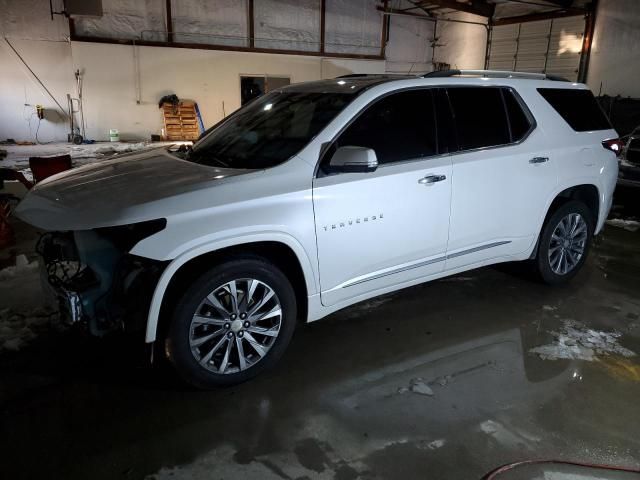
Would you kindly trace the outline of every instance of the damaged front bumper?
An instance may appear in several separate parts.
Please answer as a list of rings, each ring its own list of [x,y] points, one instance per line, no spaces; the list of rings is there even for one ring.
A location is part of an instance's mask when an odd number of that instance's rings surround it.
[[[134,245],[141,240],[163,229],[165,224],[163,220],[123,226],[71,232],[50,232],[43,235],[37,245],[37,250],[42,258],[43,277],[46,287],[55,299],[59,307],[61,315],[67,322],[86,325],[91,334],[98,336],[117,330],[138,331],[144,329],[151,298],[158,280],[167,263],[136,256],[128,253]]]

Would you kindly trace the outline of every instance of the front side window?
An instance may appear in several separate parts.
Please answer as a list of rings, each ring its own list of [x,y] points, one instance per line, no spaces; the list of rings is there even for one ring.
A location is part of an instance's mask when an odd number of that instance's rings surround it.
[[[352,101],[356,94],[337,93],[297,92],[284,90],[273,92],[251,102],[211,131],[195,144],[188,157],[190,161],[206,165],[227,168],[252,169],[262,169],[272,167],[285,161],[297,153],[304,147],[342,110]]]
[[[380,165],[425,157],[437,154],[437,134],[434,113],[432,93],[429,89],[405,91],[388,95],[371,105],[359,116],[347,128],[339,137],[336,143],[335,147],[350,146],[358,146],[374,149]]]
[[[458,135],[459,149],[464,150],[504,145],[511,142],[508,121],[503,103],[501,89],[489,87],[458,87],[447,89],[449,99],[453,113]]]

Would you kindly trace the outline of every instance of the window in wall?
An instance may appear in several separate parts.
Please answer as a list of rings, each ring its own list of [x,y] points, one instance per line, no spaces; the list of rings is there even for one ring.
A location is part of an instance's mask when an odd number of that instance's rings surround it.
[[[242,105],[264,94],[290,84],[290,77],[262,76],[241,76],[241,105]]]
[[[612,128],[610,122],[602,111],[590,90],[558,88],[539,88],[538,91],[545,99],[563,118],[571,127],[574,130],[580,132],[598,130],[606,130]]]
[[[437,153],[437,134],[434,113],[432,91],[426,90],[413,90],[392,94],[369,106],[340,136],[337,142],[337,146],[358,146],[370,148],[375,151],[379,163],[384,164],[430,156]]]
[[[488,87],[461,87],[447,89],[452,110],[457,130],[460,150],[465,150],[502,145],[510,143],[510,137],[506,114],[500,89]]]
[[[511,142],[517,142],[523,139],[525,135],[529,132],[531,125],[530,121],[524,111],[522,106],[515,96],[515,94],[509,89],[505,88],[503,91],[504,100],[511,129]]]

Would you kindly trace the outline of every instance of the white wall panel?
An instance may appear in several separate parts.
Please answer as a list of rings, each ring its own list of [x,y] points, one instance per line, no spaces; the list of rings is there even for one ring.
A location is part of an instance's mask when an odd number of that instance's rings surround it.
[[[0,139],[12,138],[16,140],[36,141],[36,130],[39,142],[66,141],[66,134],[70,129],[66,115],[36,80],[6,43],[4,39],[0,39],[0,106]],[[71,92],[75,98],[73,70],[69,43],[60,41],[40,41],[11,39],[10,42],[44,84],[55,99],[65,110],[67,105],[66,94]],[[39,122],[35,114],[35,104],[41,104],[45,109],[45,118]]]
[[[640,98],[640,56],[639,52],[640,38],[640,2],[636,0],[599,0],[591,56],[588,74],[588,83],[594,92],[598,92],[602,85],[602,92],[612,96],[619,95],[626,97]]]
[[[49,12],[49,0],[0,0],[0,36],[18,39],[41,40],[63,40],[69,37],[68,20],[63,15],[57,15],[51,20]],[[62,10],[63,6],[62,0],[53,0],[53,6],[56,11]]]
[[[476,24],[445,22],[438,22],[436,34],[437,40],[437,46],[434,61],[450,64],[452,68],[467,69],[480,69],[484,67],[487,37],[487,31],[485,26]],[[447,15],[448,18],[486,24],[486,17],[460,12]]]
[[[139,0],[135,1],[127,0],[102,0],[103,10],[103,16],[99,18],[75,18],[76,33],[81,36],[101,37],[119,39],[139,39],[159,41],[166,41],[166,35],[165,4],[164,0]]]
[[[378,0],[326,0],[326,19],[325,48],[326,52],[374,55],[380,55],[381,45],[382,15],[377,9]]]
[[[428,72],[432,70],[432,45],[435,23],[406,16],[390,16],[389,40],[386,46],[387,71],[391,73],[408,73],[415,74]],[[408,2],[401,2],[397,8],[409,8]]]
[[[225,45],[232,46],[248,46],[247,0],[172,0],[172,18],[174,34],[174,41],[188,43]]]
[[[320,0],[259,0],[254,3],[254,23],[255,47],[264,48],[311,51],[320,51]]]
[[[98,140],[107,140],[109,129],[117,127],[123,140],[146,139],[153,133],[160,133],[162,118],[157,102],[163,95],[174,93],[181,98],[197,101],[206,127],[212,125],[240,107],[240,75],[258,75],[289,76],[292,83],[328,78],[351,73],[384,73],[384,61],[376,61],[324,58],[317,56],[287,55],[160,47],[137,47],[139,67],[140,104],[136,104],[136,70],[132,46],[77,42],[73,42],[73,67],[85,71],[84,91],[85,113],[88,137]]]

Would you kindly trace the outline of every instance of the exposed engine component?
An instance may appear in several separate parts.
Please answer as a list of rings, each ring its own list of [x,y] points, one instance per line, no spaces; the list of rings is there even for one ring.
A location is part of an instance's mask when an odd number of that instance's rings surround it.
[[[140,258],[127,253],[131,248],[148,229],[146,224],[142,230],[128,226],[73,232],[52,232],[43,234],[35,248],[42,258],[43,269],[49,285],[58,302],[61,314],[69,323],[85,323],[92,334],[100,336],[115,330],[135,330],[144,307],[150,299],[157,279],[164,267],[163,263]]]

